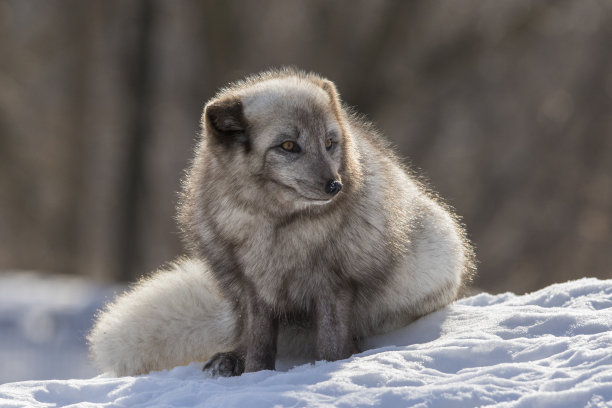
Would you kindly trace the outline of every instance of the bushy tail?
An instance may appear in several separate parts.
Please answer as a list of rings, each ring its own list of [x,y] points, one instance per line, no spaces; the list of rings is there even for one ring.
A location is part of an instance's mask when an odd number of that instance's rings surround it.
[[[117,298],[98,314],[94,327],[88,337],[92,357],[101,370],[121,376],[141,374],[156,370],[167,369],[194,361],[205,361],[215,353],[232,350],[234,346],[236,327],[236,318],[231,305],[222,295],[206,264],[196,259],[180,259],[168,267],[157,272]]]

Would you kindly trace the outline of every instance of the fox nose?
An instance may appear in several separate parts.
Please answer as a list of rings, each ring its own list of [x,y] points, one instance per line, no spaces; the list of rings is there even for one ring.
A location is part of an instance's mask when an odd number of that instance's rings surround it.
[[[330,180],[326,183],[325,188],[325,192],[331,195],[336,195],[342,188],[342,183],[339,181],[334,180]]]

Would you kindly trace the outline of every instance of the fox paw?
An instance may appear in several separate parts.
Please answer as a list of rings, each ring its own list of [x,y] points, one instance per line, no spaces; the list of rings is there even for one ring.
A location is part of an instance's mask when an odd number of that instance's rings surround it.
[[[204,364],[203,371],[207,373],[214,378],[221,376],[222,377],[240,376],[244,371],[245,367],[244,359],[234,352],[227,352],[223,353],[217,353]]]

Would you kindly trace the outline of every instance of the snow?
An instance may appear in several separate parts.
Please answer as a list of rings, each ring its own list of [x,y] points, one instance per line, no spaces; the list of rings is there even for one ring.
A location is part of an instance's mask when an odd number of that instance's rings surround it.
[[[205,377],[199,363],[141,376],[114,378],[105,374],[87,379],[63,379],[16,382],[0,385],[0,407],[35,406],[45,407],[68,406],[90,407],[111,406],[144,407],[270,407],[274,406],[403,407],[612,407],[612,280],[599,280],[590,278],[550,286],[534,293],[518,296],[509,293],[498,295],[481,294],[461,300],[402,329],[366,341],[368,350],[343,361],[306,364],[284,371],[267,371],[245,374],[239,377],[214,379]],[[3,320],[10,305],[2,300],[0,314]]]

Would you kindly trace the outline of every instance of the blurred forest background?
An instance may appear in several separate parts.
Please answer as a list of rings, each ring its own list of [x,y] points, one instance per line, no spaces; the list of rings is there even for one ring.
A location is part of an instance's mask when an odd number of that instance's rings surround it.
[[[104,280],[132,280],[183,252],[173,215],[182,173],[191,156],[202,106],[225,83],[270,67],[290,65],[317,72],[336,82],[345,102],[366,114],[461,216],[477,249],[479,274],[474,285],[491,292],[533,290],[554,282],[588,276],[612,279],[612,1],[449,0],[445,1],[325,0],[201,1],[179,0],[0,0],[0,270],[31,269],[84,275]]]

